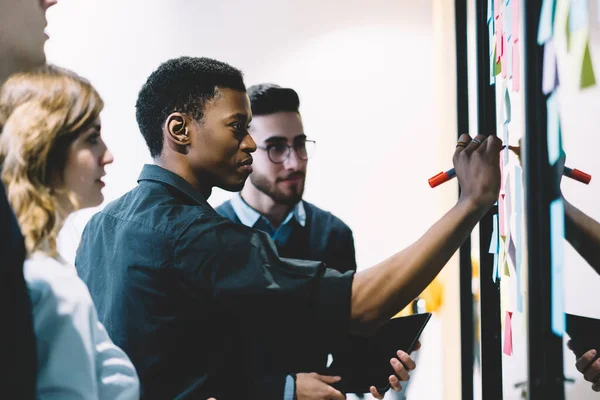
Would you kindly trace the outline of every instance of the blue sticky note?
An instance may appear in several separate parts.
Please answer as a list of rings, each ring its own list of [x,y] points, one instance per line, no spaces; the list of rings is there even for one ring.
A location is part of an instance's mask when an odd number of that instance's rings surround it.
[[[495,83],[495,61],[496,57],[495,54],[495,49],[490,56],[490,85],[494,85]],[[494,45],[495,47],[495,42]]]
[[[492,18],[492,20],[488,22],[488,26],[489,44],[489,51],[490,55],[494,53],[495,45],[495,38],[494,33],[495,35],[494,26],[494,21]]]
[[[553,29],[555,9],[555,0],[543,0],[543,2],[540,17],[540,21],[538,29],[538,34],[537,41],[539,45],[542,45],[553,36]]]
[[[489,254],[498,254],[499,252],[499,217],[496,213],[493,217],[493,230],[490,242]]]
[[[493,2],[492,0],[488,0],[487,5],[487,20],[489,24],[489,21],[494,19],[493,17],[494,15]]]
[[[514,179],[515,187],[515,194],[514,192],[515,200],[515,211],[514,209],[515,214],[520,215],[522,211],[522,171],[521,166],[515,165],[514,173],[515,175]]]
[[[588,0],[571,0],[571,7],[569,13],[569,31],[574,32],[578,31],[587,26],[589,22],[589,15],[588,11],[589,9]]]
[[[494,254],[494,260],[492,276],[493,282],[495,283],[499,277],[498,272],[498,266],[499,258],[499,254]]]
[[[565,329],[564,298],[564,234],[565,230],[564,219],[564,204],[561,197],[551,202],[550,207],[550,235],[551,257],[551,293],[552,297],[551,310],[551,323],[552,331],[558,336],[563,336]]]
[[[560,136],[560,126],[559,109],[558,98],[555,91],[547,98],[547,134],[548,156],[549,164],[554,165],[559,158],[561,149]]]

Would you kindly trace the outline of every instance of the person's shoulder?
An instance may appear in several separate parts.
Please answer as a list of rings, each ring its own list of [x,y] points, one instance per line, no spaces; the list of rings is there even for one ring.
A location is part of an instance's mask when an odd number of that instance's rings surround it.
[[[51,309],[56,313],[62,314],[71,313],[79,310],[91,308],[93,305],[89,291],[85,284],[79,277],[73,266],[55,259],[46,255],[39,255],[35,254],[24,262],[24,274],[33,304],[34,309],[43,309],[47,310]]]
[[[166,237],[178,236],[182,230],[196,223],[209,222],[218,215],[208,204],[204,205],[191,201],[183,201],[169,192],[169,188],[161,185],[144,185],[150,188],[139,186],[117,199],[109,203],[106,207],[91,218],[86,228],[108,224],[107,228],[112,231],[111,225],[126,226],[130,229],[156,232]]]
[[[313,204],[306,201],[302,200],[307,216],[307,218],[310,218],[311,222],[319,225],[320,226],[327,227],[332,230],[341,231],[346,231],[351,233],[351,229],[343,220],[332,213],[328,211],[322,209]]]

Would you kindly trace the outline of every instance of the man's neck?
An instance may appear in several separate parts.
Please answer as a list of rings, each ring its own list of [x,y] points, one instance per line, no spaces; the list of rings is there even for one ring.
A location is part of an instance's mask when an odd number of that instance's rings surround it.
[[[245,202],[251,207],[257,211],[268,220],[273,227],[277,229],[288,215],[295,205],[280,204],[274,201],[271,197],[260,191],[248,180],[246,183],[240,194]]]
[[[212,185],[206,181],[203,181],[196,176],[184,163],[176,162],[162,158],[155,158],[154,162],[156,165],[176,174],[182,178],[201,194],[201,195],[206,201],[210,197],[212,190]]]

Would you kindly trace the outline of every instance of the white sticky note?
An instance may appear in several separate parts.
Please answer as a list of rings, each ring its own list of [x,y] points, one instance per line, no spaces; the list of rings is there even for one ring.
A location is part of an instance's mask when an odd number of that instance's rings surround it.
[[[560,142],[560,123],[558,99],[555,91],[547,98],[547,133],[548,155],[549,164],[554,165],[560,156],[561,145]]]
[[[551,265],[551,311],[551,325],[553,333],[558,336],[562,337],[565,331],[564,296],[564,234],[565,230],[564,223],[564,203],[560,197],[550,204],[550,227]]]

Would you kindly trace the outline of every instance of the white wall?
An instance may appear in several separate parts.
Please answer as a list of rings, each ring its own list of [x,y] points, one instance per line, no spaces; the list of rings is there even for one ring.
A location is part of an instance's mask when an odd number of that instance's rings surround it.
[[[440,146],[448,136],[454,140],[455,125],[436,125],[437,113],[441,107],[435,85],[434,52],[431,2],[403,0],[290,1],[258,0],[251,2],[231,0],[207,1],[173,0],[168,1],[62,0],[49,13],[50,40],[47,47],[49,61],[73,69],[92,81],[107,103],[103,117],[103,134],[117,161],[107,169],[105,196],[109,202],[133,187],[143,164],[151,161],[135,122],[134,105],[138,90],[150,72],[166,59],[180,55],[209,56],[229,62],[244,71],[247,85],[267,81],[294,87],[301,96],[301,109],[308,135],[317,141],[317,156],[310,162],[306,198],[344,219],[354,229],[359,269],[371,266],[417,239],[456,199],[455,183],[432,192],[426,179],[451,165],[452,146]],[[423,365],[431,365],[414,384],[414,398],[441,399],[443,395],[439,357],[440,332],[436,330],[430,348],[436,350],[427,355],[427,343],[422,351]],[[82,212],[67,228],[67,252],[73,252],[77,236],[91,212]],[[217,206],[231,194],[216,190],[209,201]],[[444,112],[452,114],[455,108],[449,104]]]

